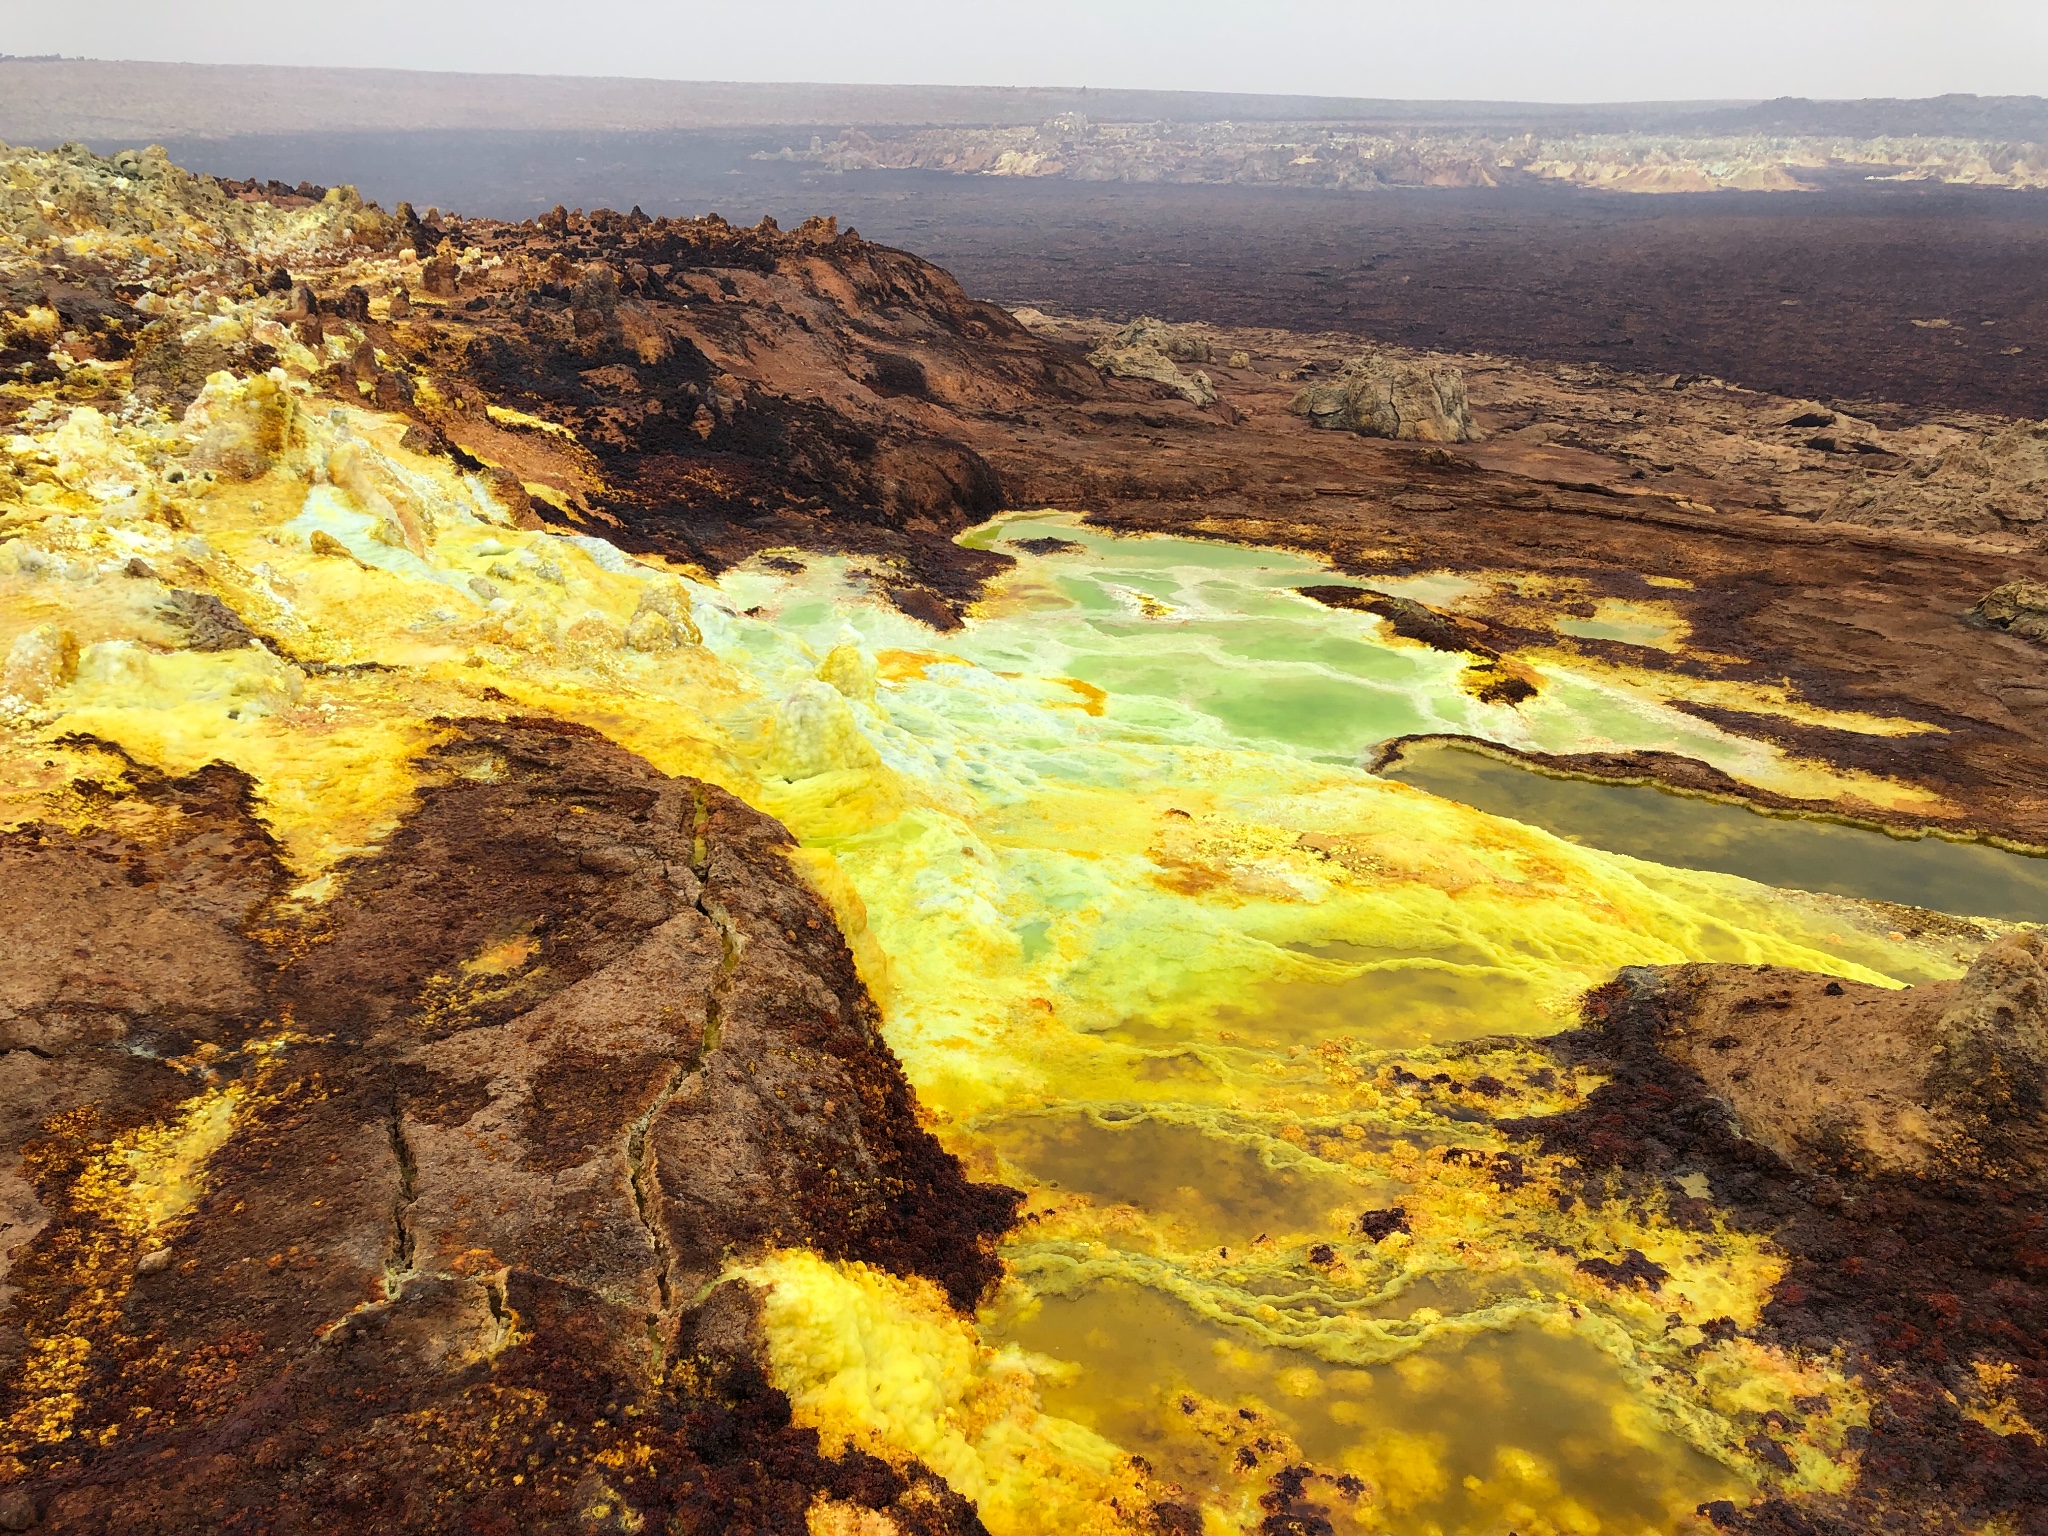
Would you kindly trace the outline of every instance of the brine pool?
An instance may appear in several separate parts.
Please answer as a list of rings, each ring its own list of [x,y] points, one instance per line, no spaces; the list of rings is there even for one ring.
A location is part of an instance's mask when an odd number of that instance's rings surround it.
[[[1989,844],[1878,833],[1867,827],[1776,815],[1651,785],[1604,783],[1546,773],[1452,743],[1410,743],[1383,773],[1439,796],[1548,830],[1575,842],[1687,868],[1716,870],[1769,884],[2035,923],[2048,921],[2048,859],[2013,854]]]
[[[1188,1505],[1209,1530],[1255,1529],[1281,1467],[1311,1468],[1299,1485],[1339,1530],[1536,1533],[1677,1530],[1709,1499],[1840,1488],[1852,1474],[1862,1395],[1827,1359],[1795,1356],[1703,1324],[1753,1325],[1779,1271],[1767,1243],[1728,1228],[1682,1226],[1662,1204],[1587,1203],[1498,1121],[1568,1108],[1590,1089],[1522,1042],[1570,1025],[1578,996],[1625,964],[1705,960],[1787,964],[1890,985],[1958,975],[1970,946],[1906,934],[1861,896],[1943,906],[1972,916],[2038,916],[2039,863],[1992,849],[1906,843],[1850,827],[1816,828],[1644,790],[1625,817],[1564,803],[1585,790],[1470,754],[1434,753],[1393,782],[1359,766],[1389,737],[1448,732],[1549,752],[1659,747],[1789,793],[1886,795],[1718,730],[1624,679],[1550,666],[1520,709],[1480,702],[1459,685],[1466,661],[1392,638],[1372,616],[1320,607],[1290,589],[1331,579],[1306,557],[1183,539],[1106,537],[1063,516],[1008,518],[971,536],[1021,559],[963,631],[937,639],[869,598],[839,562],[728,574],[719,590],[746,617],[706,639],[784,692],[761,802],[797,832],[816,879],[836,897],[896,1049],[948,1146],[978,1173],[1028,1191],[1027,1218],[1003,1249],[1011,1277],[969,1338],[933,1318],[907,1332],[905,1289],[794,1258],[764,1267],[780,1381],[831,1438],[909,1445],[976,1499],[994,1531],[1113,1529],[1134,1496]],[[1703,855],[1702,812],[1747,818],[1757,848],[1734,862]],[[1660,1285],[1605,1283],[1580,1264],[1636,1250],[1668,1272]],[[1457,579],[1374,582],[1425,602],[1456,597]],[[1782,1442],[1791,1471],[1762,1463],[1746,1443],[1762,1431]],[[1696,1173],[1668,1193],[1712,1197]]]
[[[597,538],[505,528],[460,476],[396,447],[397,423],[341,411],[303,424],[320,452],[349,451],[423,515],[407,547],[334,486],[217,488],[176,543],[241,610],[332,666],[297,670],[266,650],[159,651],[127,639],[125,561],[170,559],[169,538],[108,523],[92,563],[35,592],[89,642],[46,730],[103,738],[166,773],[225,759],[252,775],[260,808],[316,906],[341,861],[401,824],[437,719],[491,706],[582,721],[667,771],[715,781],[789,827],[801,869],[832,905],[932,1128],[975,1174],[1026,1191],[1024,1218],[1002,1245],[1008,1278],[975,1320],[959,1319],[930,1286],[788,1250],[742,1266],[762,1287],[772,1376],[826,1443],[924,1461],[976,1502],[994,1534],[1255,1529],[1284,1495],[1317,1505],[1338,1532],[1671,1532],[1705,1500],[1838,1489],[1852,1478],[1865,1397],[1832,1359],[1790,1353],[1749,1336],[1782,1268],[1767,1242],[1715,1220],[1704,1170],[1623,1202],[1581,1185],[1502,1123],[1573,1108],[1595,1086],[1529,1042],[1573,1023],[1579,996],[1630,963],[1774,962],[1887,985],[1958,976],[1981,940],[1970,923],[1910,924],[1863,897],[1917,895],[1973,918],[2031,914],[2036,864],[1987,849],[1953,878],[1910,864],[1918,846],[1843,827],[1819,854],[1794,824],[1749,817],[1778,862],[1716,863],[1681,825],[1700,805],[1654,794],[1582,827],[1565,801],[1600,787],[1421,769],[1404,783],[1364,769],[1389,738],[1449,733],[1539,752],[1658,748],[1697,757],[1766,790],[1912,807],[1917,791],[1792,760],[1671,706],[1653,675],[1539,661],[1536,694],[1513,709],[1467,692],[1464,660],[1391,637],[1374,616],[1320,606],[1291,589],[1334,579],[1306,556],[1181,539],[1108,537],[1056,513],[1008,517],[969,536],[1020,556],[962,631],[940,637],[891,608],[859,561],[756,562],[708,583],[629,558]],[[646,609],[692,612],[703,642],[650,650],[621,644]],[[1375,582],[1428,603],[1456,600],[1460,577]],[[1907,723],[1807,711],[1815,722],[1894,735]]]

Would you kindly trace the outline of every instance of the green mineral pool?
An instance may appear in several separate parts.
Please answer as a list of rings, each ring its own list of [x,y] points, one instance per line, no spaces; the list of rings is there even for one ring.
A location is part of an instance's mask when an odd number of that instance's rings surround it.
[[[1673,866],[1727,873],[1775,886],[1897,903],[1944,912],[2048,923],[2048,859],[1936,836],[1898,837],[1873,828],[1765,812],[1650,785],[1619,784],[1559,776],[1454,743],[1412,743],[1382,772],[1433,794],[1542,829],[1576,843]]]

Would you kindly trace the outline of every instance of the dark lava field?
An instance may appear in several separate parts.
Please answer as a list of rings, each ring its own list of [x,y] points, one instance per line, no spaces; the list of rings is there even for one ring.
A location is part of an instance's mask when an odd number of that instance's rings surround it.
[[[682,133],[360,133],[172,141],[174,159],[212,174],[355,183],[367,198],[519,220],[555,205],[642,207],[651,215],[719,212],[741,224],[771,213],[786,226],[828,211],[869,238],[909,249],[955,274],[974,296],[1119,319],[1135,314],[1302,331],[1341,330],[1419,349],[1492,352],[1661,374],[1699,374],[1798,397],[2040,417],[2048,406],[2048,195],[1839,178],[1823,192],[1634,195],[1567,189],[1390,189],[1369,194],[1211,185],[1131,185],[890,171],[838,174],[750,157],[806,136],[795,128]]]

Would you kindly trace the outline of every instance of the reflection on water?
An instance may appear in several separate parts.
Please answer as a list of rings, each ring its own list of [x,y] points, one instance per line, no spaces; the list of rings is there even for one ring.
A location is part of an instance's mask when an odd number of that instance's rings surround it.
[[[1146,1458],[1163,1477],[1199,1499],[1249,1512],[1274,1471],[1289,1464],[1317,1469],[1303,1490],[1339,1531],[1431,1532],[1449,1536],[1668,1529],[1707,1499],[1745,1496],[1747,1484],[1665,1431],[1617,1395],[1611,1365],[1598,1351],[1574,1335],[1531,1327],[1483,1333],[1376,1368],[1338,1368],[1248,1341],[1236,1330],[1216,1328],[1135,1288],[1110,1281],[1073,1298],[1049,1297],[994,1316],[988,1331],[1071,1368],[1049,1374],[1042,1395],[1049,1411],[1075,1419]]]
[[[1556,777],[1490,754],[1441,743],[1415,743],[1385,771],[1387,776],[1499,816],[1508,817],[1587,845],[1679,867],[1726,872],[1771,885],[1900,903],[1943,912],[2035,922],[2048,921],[2048,859],[1934,837],[1899,839],[1874,830],[1802,818],[1778,817],[1645,785],[1619,785]]]

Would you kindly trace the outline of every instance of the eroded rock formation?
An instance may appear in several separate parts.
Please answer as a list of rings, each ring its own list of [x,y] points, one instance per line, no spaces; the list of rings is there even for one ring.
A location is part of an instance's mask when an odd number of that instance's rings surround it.
[[[2048,521],[2048,424],[2018,423],[1978,434],[1944,448],[1937,456],[1881,481],[1856,484],[1841,492],[1828,517],[1879,526],[1940,529],[1964,532],[2009,532],[2038,537]],[[1887,449],[1880,436],[1867,430],[1854,437],[1832,426],[1813,442],[1827,451],[1881,453]]]
[[[2000,585],[1972,606],[1971,616],[1988,625],[2036,642],[2048,643],[2048,583],[2020,580]]]
[[[713,787],[663,776],[585,729],[514,720],[449,726],[416,811],[384,849],[348,867],[316,920],[294,916],[289,878],[233,770],[164,780],[108,753],[103,778],[74,786],[74,819],[24,827],[0,843],[0,899],[10,943],[0,1033],[9,1171],[0,1410],[7,1478],[51,1531],[530,1528],[792,1530],[819,1496],[892,1511],[901,1530],[978,1530],[969,1508],[936,1481],[857,1456],[827,1461],[758,1374],[744,1288],[716,1288],[726,1264],[786,1243],[930,1278],[967,1305],[995,1274],[989,1242],[1009,1221],[1008,1192],[969,1184],[923,1129],[830,914],[790,870],[782,829]]]
[[[1334,381],[1310,385],[1293,398],[1287,409],[1319,428],[1352,431],[1368,437],[1437,443],[1470,441],[1479,435],[1471,417],[1462,374],[1454,367],[1422,365],[1378,354],[1349,360]]]
[[[1779,968],[1687,966],[1660,981],[1671,1026],[1663,1046],[1729,1104],[1742,1131],[1794,1166],[1856,1175],[1986,1173],[2029,1178],[2048,1172],[2048,1122],[2042,1121],[2043,1091],[2048,1088],[2048,983],[2039,935],[2024,931],[1991,943],[1960,981],[1892,990]]]
[[[1217,395],[1206,371],[1183,372],[1180,363],[1213,361],[1213,347],[1205,335],[1196,328],[1172,325],[1150,317],[1138,317],[1107,338],[1089,353],[1087,362],[1103,372],[1118,377],[1144,380],[1161,384],[1200,408],[1216,403]]]

